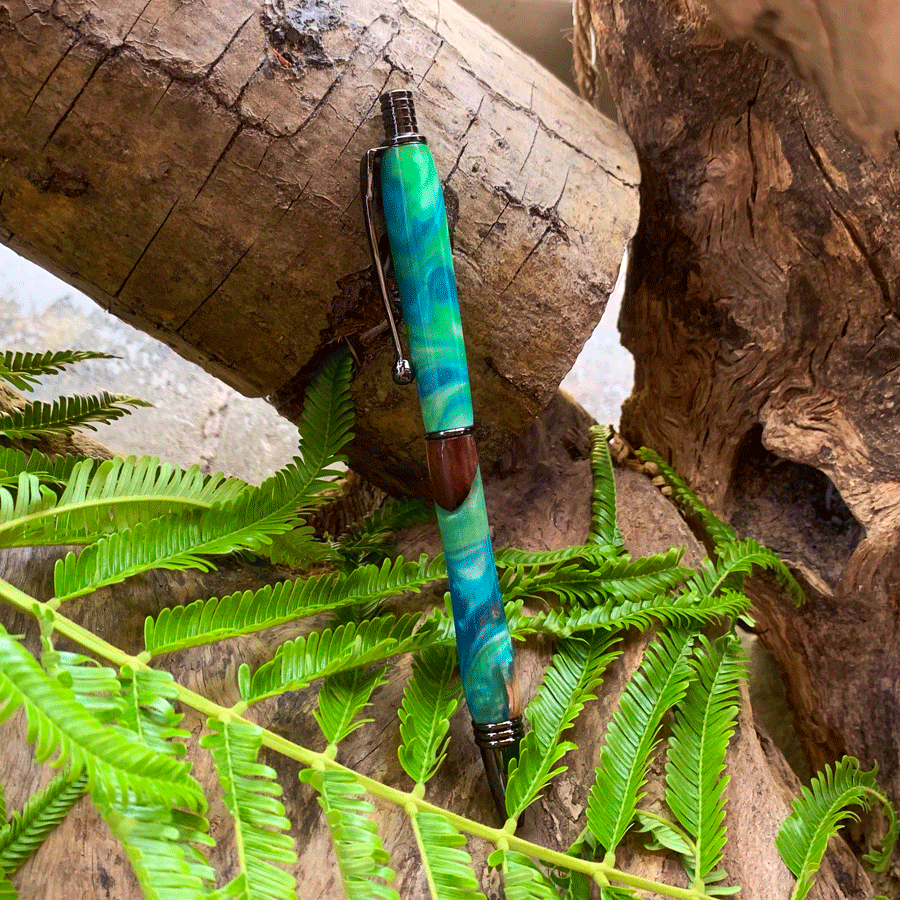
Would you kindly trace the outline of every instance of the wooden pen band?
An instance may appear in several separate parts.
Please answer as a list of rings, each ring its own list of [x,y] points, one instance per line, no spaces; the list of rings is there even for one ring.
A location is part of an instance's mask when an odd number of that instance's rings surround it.
[[[436,503],[449,512],[456,510],[465,500],[469,494],[478,470],[478,461],[476,445],[472,433],[465,432],[442,437],[426,437],[426,456],[433,499]]]

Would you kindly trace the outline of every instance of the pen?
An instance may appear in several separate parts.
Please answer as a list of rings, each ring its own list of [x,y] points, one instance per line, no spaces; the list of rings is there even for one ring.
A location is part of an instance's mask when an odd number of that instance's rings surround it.
[[[416,382],[424,427],[428,471],[447,568],[462,685],[491,790],[502,822],[506,819],[505,790],[509,761],[516,756],[523,731],[511,638],[503,606],[490,537],[479,464],[473,435],[474,417],[448,229],[441,184],[426,139],[419,133],[411,91],[395,90],[380,96],[386,145],[368,150],[361,162],[361,182],[365,223],[397,356],[392,377],[400,384]],[[375,181],[380,181],[380,194],[411,359],[404,359],[374,225]]]

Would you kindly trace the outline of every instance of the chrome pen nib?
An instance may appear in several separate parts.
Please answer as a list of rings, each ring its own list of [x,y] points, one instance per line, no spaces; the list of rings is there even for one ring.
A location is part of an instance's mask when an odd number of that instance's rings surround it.
[[[499,723],[481,724],[472,722],[475,741],[480,749],[489,785],[502,826],[507,821],[506,798],[507,775],[510,761],[518,757],[520,743],[524,733],[522,718],[516,717]]]

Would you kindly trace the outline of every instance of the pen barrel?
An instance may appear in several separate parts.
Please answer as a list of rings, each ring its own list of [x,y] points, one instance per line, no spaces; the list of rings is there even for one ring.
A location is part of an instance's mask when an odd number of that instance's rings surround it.
[[[422,413],[433,496],[446,560],[463,688],[471,716],[478,724],[500,723],[518,715],[520,706],[514,675],[513,648],[500,593],[472,427],[474,422],[467,364],[445,207],[440,181],[429,149],[422,139],[406,134],[402,143],[386,148],[380,158],[380,186],[384,215]],[[395,115],[397,103],[386,104],[399,125],[388,130],[389,142],[406,119]]]
[[[431,436],[426,441],[428,467],[446,562],[456,635],[457,649],[463,688],[470,714],[476,724],[489,724],[507,721],[520,715],[520,703],[515,676],[513,648],[501,596],[489,530],[482,482],[472,433],[465,432],[445,437]]]
[[[410,142],[387,148],[381,156],[381,196],[398,289],[402,305],[410,356],[415,374],[425,431],[431,433],[473,426],[472,403],[446,213],[440,182],[431,153],[424,142]]]

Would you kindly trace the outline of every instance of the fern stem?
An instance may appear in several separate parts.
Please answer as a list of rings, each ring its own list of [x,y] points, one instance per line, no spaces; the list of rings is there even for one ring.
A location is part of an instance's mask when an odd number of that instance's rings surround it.
[[[330,753],[313,751],[265,729],[261,729],[262,745],[308,767],[345,772],[352,776],[369,794],[407,811],[414,808],[421,812],[429,812],[442,817],[461,832],[541,861],[550,866],[583,873],[592,878],[599,876],[620,885],[680,900],[710,900],[709,895],[701,891],[664,884],[619,870],[605,862],[581,859],[522,839],[503,828],[496,828],[475,821],[424,800],[416,790],[409,792],[395,788],[361,774],[335,761]],[[25,613],[40,618],[42,613],[52,618],[54,630],[76,642],[93,654],[115,665],[150,670],[150,666],[140,658],[126,653],[4,580],[0,579],[0,598]],[[253,722],[174,681],[178,701],[207,716],[224,721],[242,722],[257,727]]]

